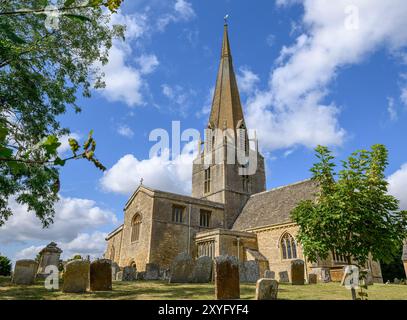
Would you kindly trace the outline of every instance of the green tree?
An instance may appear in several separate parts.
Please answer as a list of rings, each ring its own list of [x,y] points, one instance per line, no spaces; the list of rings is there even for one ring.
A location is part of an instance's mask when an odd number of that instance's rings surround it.
[[[57,118],[71,108],[79,113],[81,108],[76,102],[77,95],[81,94],[85,97],[90,97],[92,87],[101,89],[104,85],[102,72],[98,66],[108,63],[108,52],[114,38],[123,38],[124,26],[110,26],[110,15],[116,11],[121,4],[122,0],[90,0],[86,2],[78,0],[58,1],[56,7],[49,7],[53,2],[46,0],[9,0],[0,2],[0,227],[12,214],[8,200],[12,198],[35,213],[45,227],[53,222],[54,204],[58,199],[60,169],[68,160],[83,159],[88,160],[101,170],[106,169],[95,157],[96,144],[91,131],[88,138],[82,146],[74,139],[69,140],[72,154],[62,160],[57,151],[61,136],[69,134],[69,129],[62,126]],[[47,24],[51,14],[60,13],[58,27],[50,28]]]
[[[0,255],[0,275],[3,276],[10,276],[11,272],[12,265],[10,260],[7,257],[3,256]]]
[[[299,226],[298,240],[302,244],[304,253],[310,261],[316,262],[320,258],[325,260],[334,249],[337,254],[345,257],[348,264],[355,264],[363,268],[371,255],[375,261],[391,262],[395,256],[399,254],[400,245],[407,235],[407,212],[399,210],[399,201],[388,193],[384,171],[388,164],[388,153],[384,145],[373,145],[371,150],[362,150],[355,152],[346,160],[342,162],[342,169],[336,174],[335,169],[334,158],[328,148],[321,146],[316,147],[316,155],[319,160],[311,169],[313,175],[312,179],[319,185],[316,201],[302,201],[292,212],[292,218]]]

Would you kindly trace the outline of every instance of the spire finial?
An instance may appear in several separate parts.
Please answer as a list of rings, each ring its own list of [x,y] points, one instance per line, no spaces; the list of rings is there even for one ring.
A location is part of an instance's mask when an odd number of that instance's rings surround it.
[[[227,26],[228,24],[229,13],[228,15],[227,13],[224,17],[224,25]]]

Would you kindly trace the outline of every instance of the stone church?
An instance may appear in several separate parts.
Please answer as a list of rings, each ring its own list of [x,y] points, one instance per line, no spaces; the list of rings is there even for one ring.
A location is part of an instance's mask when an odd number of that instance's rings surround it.
[[[257,149],[257,140],[250,141],[246,133],[244,133],[242,149],[255,155],[256,169],[254,173],[245,171],[247,164],[241,165],[239,161],[230,161],[229,153],[235,154],[241,143],[229,138],[225,135],[205,135],[204,148],[199,142],[199,153],[193,164],[192,181],[192,196],[187,196],[153,189],[141,183],[124,206],[124,223],[107,236],[107,248],[104,257],[114,261],[122,267],[131,266],[143,271],[148,263],[153,263],[164,269],[169,268],[174,258],[179,254],[185,252],[194,257],[205,255],[212,257],[220,255],[234,255],[241,261],[257,260],[260,266],[260,275],[267,269],[274,271],[278,281],[280,272],[289,271],[292,259],[303,259],[305,263],[305,274],[316,273],[321,281],[330,276],[334,281],[340,279],[344,259],[333,252],[329,259],[315,263],[310,263],[303,254],[301,246],[295,238],[299,227],[290,219],[290,212],[301,200],[314,199],[317,188],[313,181],[307,180],[280,187],[267,191],[264,159]],[[233,66],[227,24],[225,24],[221,54],[221,58],[208,125],[205,132],[218,131],[232,133],[235,137],[241,135],[246,129],[244,116]],[[382,282],[380,264],[375,261],[369,261],[368,266],[375,282]],[[208,159],[217,161],[204,161]]]

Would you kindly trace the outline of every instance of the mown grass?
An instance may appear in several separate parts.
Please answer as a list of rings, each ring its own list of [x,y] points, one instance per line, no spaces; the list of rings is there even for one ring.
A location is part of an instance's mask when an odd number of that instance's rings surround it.
[[[91,300],[100,299],[123,300],[177,300],[188,299],[209,300],[214,299],[214,288],[213,284],[171,284],[161,281],[113,282],[113,290],[106,292],[97,292],[81,294],[66,294],[59,290],[53,291],[45,289],[42,281],[37,281],[35,285],[29,286],[18,286],[11,284],[10,278],[4,277],[0,277],[0,300],[10,299],[25,300]],[[328,283],[313,285],[295,286],[288,284],[280,284],[278,298],[288,300],[348,300],[352,297],[349,291],[337,283]],[[407,285],[391,285],[375,284],[368,289],[369,300],[407,300]],[[255,284],[241,284],[241,299],[254,299],[255,293]]]

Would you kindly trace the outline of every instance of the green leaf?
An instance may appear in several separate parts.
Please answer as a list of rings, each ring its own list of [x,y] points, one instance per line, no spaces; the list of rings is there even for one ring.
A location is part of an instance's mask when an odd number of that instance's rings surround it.
[[[91,22],[91,18],[90,20],[88,17],[80,15],[72,14],[63,14],[63,16],[70,18],[72,20],[76,20],[80,22]]]
[[[13,153],[12,149],[0,146],[0,157],[3,158],[11,158],[11,157]]]
[[[54,163],[55,165],[64,166],[66,162],[66,160],[62,160],[61,158],[57,157],[54,161]]]
[[[7,164],[13,174],[16,175],[24,171],[25,169],[25,164],[20,162],[12,161],[11,161]]]
[[[0,127],[0,142],[4,141],[7,136],[8,132],[8,129],[4,127]]]
[[[66,0],[64,3],[64,7],[71,7],[72,5],[73,3],[74,5],[75,0]]]
[[[53,155],[57,153],[57,150],[58,148],[61,144],[58,139],[55,135],[49,135],[42,143],[42,145],[46,151],[48,155]]]

